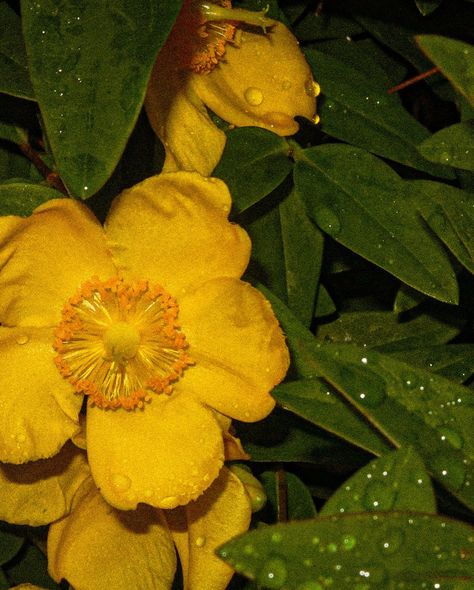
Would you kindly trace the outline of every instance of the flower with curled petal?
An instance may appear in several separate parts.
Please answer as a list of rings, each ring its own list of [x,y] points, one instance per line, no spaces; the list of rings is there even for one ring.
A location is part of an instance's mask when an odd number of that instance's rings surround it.
[[[116,197],[103,227],[83,204],[69,199],[52,200],[38,207],[29,218],[9,216],[0,219],[0,462],[19,464],[53,456],[78,430],[83,396],[88,400],[86,420],[88,458],[94,481],[108,503],[122,510],[135,509],[140,502],[161,508],[175,508],[199,497],[219,475],[224,459],[222,416],[250,422],[264,418],[275,405],[269,391],[285,376],[289,361],[284,336],[267,300],[255,289],[240,279],[249,261],[250,241],[243,229],[227,220],[231,199],[224,182],[186,171],[151,177]]]
[[[268,129],[282,136],[292,135],[299,129],[294,117],[299,116],[318,121],[315,98],[319,92],[319,88],[293,34],[281,23],[267,18],[264,12],[256,13],[230,7],[230,0],[220,0],[219,4],[192,0],[185,0],[182,9],[167,41],[158,56],[150,80],[145,102],[148,117],[153,128],[165,146],[166,157],[164,171],[180,169],[195,170],[206,175],[210,174],[221,157],[225,143],[225,134],[215,126],[207,112],[207,107],[224,120],[235,126],[256,126]]]

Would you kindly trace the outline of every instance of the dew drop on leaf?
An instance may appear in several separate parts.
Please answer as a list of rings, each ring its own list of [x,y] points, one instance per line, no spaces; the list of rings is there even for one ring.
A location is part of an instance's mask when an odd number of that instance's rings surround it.
[[[264,564],[257,577],[257,582],[263,587],[271,589],[280,589],[284,584],[287,578],[288,573],[285,561],[278,557],[274,557],[267,560]]]
[[[332,236],[336,236],[340,233],[341,229],[341,222],[339,218],[336,213],[332,210],[328,208],[320,208],[315,214],[315,219],[318,226],[324,231],[328,234]]]
[[[456,431],[449,427],[440,427],[438,430],[441,436],[441,440],[448,443],[456,449],[460,449],[463,447],[464,443],[463,437]]]
[[[386,555],[390,555],[395,553],[402,547],[404,540],[404,534],[403,530],[396,528],[391,528],[393,529],[388,529],[382,540],[382,553]]]
[[[394,505],[396,498],[396,491],[387,486],[381,482],[377,481],[373,481],[368,484],[362,499],[362,503],[367,510],[390,510]]]

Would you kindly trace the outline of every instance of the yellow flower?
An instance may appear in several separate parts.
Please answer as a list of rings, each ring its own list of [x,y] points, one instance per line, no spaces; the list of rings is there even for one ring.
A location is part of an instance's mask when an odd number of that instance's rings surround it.
[[[224,590],[234,571],[214,555],[215,549],[229,539],[247,530],[251,517],[250,500],[241,481],[224,466],[215,482],[196,500],[172,510],[161,510],[142,504],[134,511],[119,511],[106,503],[91,478],[84,452],[68,442],[54,458],[18,465],[0,466],[0,519],[13,523],[37,526],[51,523],[47,544],[48,568],[51,576],[58,582],[65,578],[76,590],[170,590],[176,567],[175,545],[179,553],[185,590]],[[25,588],[37,588],[26,584]]]
[[[225,183],[186,171],[155,176],[122,193],[112,204],[104,229],[82,203],[67,199],[52,200],[36,209],[28,219],[11,216],[0,219],[0,457],[1,462],[18,464],[55,455],[67,440],[79,432],[79,415],[83,394],[88,397],[86,436],[89,462],[96,485],[111,505],[128,511],[142,502],[161,508],[174,508],[198,497],[217,477],[225,457],[220,414],[249,423],[264,418],[275,405],[269,392],[284,376],[289,363],[284,337],[268,302],[258,291],[239,279],[249,261],[250,243],[245,230],[227,221],[231,200]]]
[[[150,79],[145,105],[151,125],[164,144],[166,152],[164,171],[180,169],[196,170],[205,175],[210,174],[220,158],[225,144],[225,134],[214,125],[209,116],[206,107],[233,125],[263,127],[283,136],[292,135],[299,129],[294,116],[301,116],[317,121],[315,96],[320,92],[295,38],[283,24],[269,19],[262,14],[231,8],[229,0],[221,0],[220,5],[192,0],[185,0],[182,10],[166,43],[159,54]],[[242,21],[252,26],[236,29],[236,21]]]

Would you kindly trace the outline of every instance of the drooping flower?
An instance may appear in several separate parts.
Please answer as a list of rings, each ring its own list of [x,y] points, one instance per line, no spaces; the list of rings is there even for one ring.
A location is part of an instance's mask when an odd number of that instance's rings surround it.
[[[221,156],[225,143],[225,134],[215,126],[207,111],[207,107],[226,121],[237,126],[256,126],[266,128],[282,136],[293,135],[299,128],[294,116],[302,116],[317,122],[315,98],[319,92],[319,86],[314,82],[311,71],[292,33],[281,23],[267,18],[264,14],[230,8],[230,0],[220,0],[219,4],[192,0],[185,0],[182,9],[167,41],[159,54],[150,79],[145,105],[151,125],[164,144],[166,153],[164,171],[180,169],[195,170],[207,175],[211,173]],[[239,20],[246,27],[237,27]]]
[[[176,567],[175,545],[179,552],[185,590],[225,590],[234,570],[215,556],[214,551],[220,544],[247,530],[251,517],[250,499],[241,481],[224,466],[218,477],[197,500],[171,510],[161,510],[142,504],[132,511],[120,511],[107,504],[94,483],[87,465],[86,454],[69,442],[52,458],[19,465],[0,465],[0,519],[13,523],[37,526],[50,524],[47,551],[49,573],[58,582],[65,578],[76,590],[93,590],[109,588],[116,590],[170,590]]]
[[[11,216],[0,219],[0,461],[7,463],[22,463],[52,456],[80,430],[79,415],[84,394],[88,400],[86,423],[88,458],[95,483],[110,504],[124,510],[134,509],[141,502],[162,508],[174,508],[199,497],[218,476],[224,457],[222,415],[251,423],[268,415],[275,403],[269,392],[283,377],[288,365],[288,352],[278,323],[265,297],[240,278],[249,260],[250,245],[247,233],[227,220],[231,200],[226,186],[220,180],[204,178],[195,173],[181,172],[155,176],[122,193],[114,202],[103,228],[84,205],[66,198],[47,202],[27,218]]]

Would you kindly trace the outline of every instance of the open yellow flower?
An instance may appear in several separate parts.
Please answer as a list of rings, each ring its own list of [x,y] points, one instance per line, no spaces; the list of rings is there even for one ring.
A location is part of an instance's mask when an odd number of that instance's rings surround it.
[[[251,515],[250,500],[242,482],[224,466],[215,482],[196,500],[172,510],[162,510],[141,504],[136,510],[121,512],[106,503],[92,480],[85,453],[69,442],[52,458],[19,465],[0,465],[0,519],[16,524],[39,526],[52,523],[49,530],[47,551],[49,572],[57,582],[64,578],[77,590],[170,590],[176,567],[175,545],[179,552],[185,590],[224,590],[234,572],[230,567],[214,555],[216,547],[247,530]]]
[[[320,91],[294,36],[283,24],[266,18],[263,14],[230,8],[229,0],[220,0],[219,4],[192,0],[185,0],[180,14],[166,43],[159,54],[150,79],[145,105],[150,122],[166,149],[165,171],[180,169],[196,170],[205,175],[210,174],[221,157],[225,142],[225,134],[214,125],[207,112],[206,106],[223,119],[236,126],[256,126],[265,128],[283,136],[292,135],[299,129],[294,117],[300,116],[317,121],[315,98]],[[236,28],[237,20],[247,24],[244,28]]]
[[[255,289],[239,279],[249,261],[250,243],[245,230],[227,221],[231,200],[224,182],[181,171],[152,177],[124,192],[113,202],[104,229],[84,205],[69,199],[52,200],[36,209],[29,218],[10,216],[0,220],[0,462],[19,464],[52,456],[79,431],[79,415],[83,394],[87,396],[87,453],[95,482],[108,502],[119,509],[133,509],[141,502],[163,508],[174,508],[198,497],[217,477],[224,459],[223,427],[219,421],[220,414],[247,422],[263,419],[275,405],[269,391],[284,377],[289,361],[283,334],[267,300]]]

